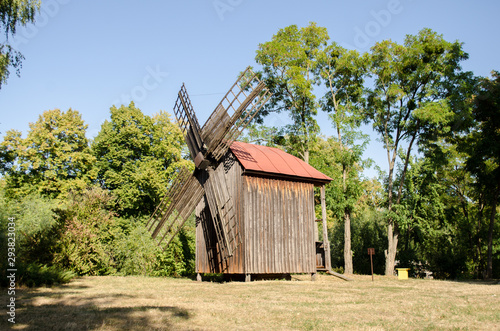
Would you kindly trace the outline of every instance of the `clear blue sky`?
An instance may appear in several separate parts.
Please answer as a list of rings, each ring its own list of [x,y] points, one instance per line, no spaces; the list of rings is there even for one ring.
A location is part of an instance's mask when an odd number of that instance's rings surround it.
[[[79,111],[89,127],[87,135],[90,139],[97,134],[103,121],[109,117],[109,108],[113,105],[128,104],[132,99],[145,114],[151,115],[161,110],[171,111],[180,85],[185,82],[199,120],[203,123],[239,73],[249,65],[255,65],[254,58],[258,44],[268,41],[281,28],[294,24],[302,27],[313,21],[327,28],[331,39],[348,48],[366,52],[375,42],[387,39],[402,42],[406,34],[415,34],[425,26],[441,34],[449,41],[460,40],[471,57],[462,66],[478,75],[488,76],[491,70],[500,70],[500,2],[492,0],[478,1],[451,0],[439,1],[392,0],[356,1],[314,0],[309,1],[235,0],[142,1],[120,0],[99,1],[55,0],[42,0],[42,10],[34,26],[19,29],[16,38],[10,40],[25,56],[20,79],[14,73],[0,91],[0,131],[3,135],[9,129],[21,130],[25,136],[30,122],[35,122],[43,111],[58,108],[65,111],[70,107]],[[382,168],[386,168],[387,160],[380,145],[372,134],[372,142],[365,155],[374,159]],[[324,116],[319,116],[323,134],[331,134],[331,127]],[[270,125],[286,122],[286,118],[275,116],[268,119]]]

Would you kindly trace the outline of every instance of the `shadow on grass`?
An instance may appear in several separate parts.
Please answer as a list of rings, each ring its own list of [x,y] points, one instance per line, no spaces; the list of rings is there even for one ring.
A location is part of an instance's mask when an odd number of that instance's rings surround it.
[[[15,325],[7,322],[6,318],[2,318],[0,325],[1,331],[13,326],[23,330],[94,330],[98,329],[113,330],[164,330],[177,329],[176,324],[183,320],[187,320],[192,317],[188,310],[173,306],[134,305],[135,296],[122,294],[105,294],[98,296],[89,296],[84,294],[86,288],[77,285],[73,288],[72,284],[46,289],[42,288],[34,289],[25,289],[16,291],[16,312]],[[2,302],[6,302],[5,296],[1,295]],[[128,300],[128,304],[122,300]]]
[[[128,307],[118,307],[102,308],[92,305],[72,306],[56,304],[58,305],[27,306],[18,310],[18,318],[16,318],[16,324],[22,326],[24,330],[93,330],[97,329],[116,330],[134,330],[175,329],[175,319],[189,319],[190,316],[188,311],[177,307],[169,306],[158,307],[152,306]]]
[[[498,279],[490,279],[488,280],[459,280],[455,282],[459,283],[463,283],[471,285],[500,285],[500,280]]]

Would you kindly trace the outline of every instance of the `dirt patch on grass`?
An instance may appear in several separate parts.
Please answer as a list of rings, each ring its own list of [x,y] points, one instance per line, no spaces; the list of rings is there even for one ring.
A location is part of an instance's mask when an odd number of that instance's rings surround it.
[[[32,330],[249,330],[282,330],[351,329],[374,330],[411,329],[452,329],[491,330],[500,329],[500,284],[475,282],[468,283],[410,279],[402,282],[395,278],[378,276],[373,283],[370,276],[354,276],[352,282],[345,282],[332,276],[318,275],[317,282],[310,282],[310,276],[294,275],[291,281],[258,281],[249,283],[235,282],[222,283],[208,282],[200,283],[185,279],[134,277],[87,277],[76,280],[66,285],[50,288],[22,289],[16,293],[16,323],[13,329]],[[11,326],[4,314],[0,327]],[[8,302],[7,291],[2,291],[2,302]]]

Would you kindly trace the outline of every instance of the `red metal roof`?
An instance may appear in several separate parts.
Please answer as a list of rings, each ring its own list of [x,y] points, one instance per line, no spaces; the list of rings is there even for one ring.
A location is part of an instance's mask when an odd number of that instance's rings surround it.
[[[280,176],[288,176],[299,177],[303,179],[322,182],[330,182],[332,179],[317,170],[302,160],[283,151],[277,148],[270,147],[240,142],[233,142],[230,148],[233,153],[246,171],[272,174]]]

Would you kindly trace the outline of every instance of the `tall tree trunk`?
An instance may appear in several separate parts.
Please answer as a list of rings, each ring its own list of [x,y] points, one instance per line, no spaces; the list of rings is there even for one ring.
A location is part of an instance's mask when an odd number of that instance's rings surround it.
[[[396,228],[393,216],[391,215],[393,204],[393,173],[395,164],[396,154],[396,149],[394,149],[393,154],[393,159],[389,161],[388,193],[388,207],[389,215],[387,232],[388,244],[388,248],[384,251],[385,259],[385,275],[390,276],[394,275],[394,271],[397,248],[399,234]]]
[[[387,229],[388,239],[388,248],[385,252],[386,264],[386,268],[385,273],[387,276],[394,275],[395,260],[396,258],[399,235],[399,229],[392,216],[389,215],[388,230]],[[401,203],[403,185],[408,167],[412,146],[416,138],[416,131],[413,135],[407,150],[405,162],[403,170],[401,174],[401,178],[398,189],[396,204]],[[392,210],[393,204],[393,193],[392,195],[394,168],[396,158],[397,144],[393,151],[393,158],[389,162],[388,194],[388,206],[389,214]],[[389,150],[388,155],[389,157]]]
[[[389,163],[388,186],[388,209],[389,215],[387,232],[388,244],[388,249],[384,251],[385,259],[385,275],[389,276],[394,274],[395,258],[397,250],[398,232],[394,230],[395,225],[394,220],[391,214],[393,202],[393,175],[396,157],[396,147],[392,152],[392,159],[390,154],[391,151],[388,147],[387,151]],[[387,140],[385,145],[389,146]]]
[[[346,211],[345,209],[344,218],[345,225],[344,234],[344,259],[345,263],[344,272],[346,274],[353,274],[353,263],[352,259],[351,240],[351,229],[350,214],[347,209]]]
[[[345,261],[344,270],[344,274],[353,274],[353,266],[351,244],[351,229],[350,212],[347,206],[344,210],[344,263]],[[347,200],[346,194],[347,188],[346,184],[347,176],[347,169],[345,165],[343,165],[343,196],[344,200]],[[342,151],[344,151],[344,147],[341,141],[341,136],[339,131],[338,133]]]
[[[490,280],[493,276],[492,260],[493,254],[492,255],[493,234],[494,226],[496,215],[496,211],[498,202],[498,198],[500,194],[500,181],[497,185],[496,191],[493,198],[491,205],[490,220],[488,235],[488,246],[487,261],[486,278]]]
[[[390,219],[387,232],[388,236],[388,248],[385,252],[386,266],[385,271],[385,275],[394,275],[395,260],[397,251],[397,247],[399,235],[399,232],[396,227],[392,219]]]
[[[479,210],[476,227],[477,229],[475,233],[475,249],[476,255],[475,253],[476,258],[475,269],[476,276],[479,278],[484,276],[484,271],[482,268],[482,257],[481,246],[482,248],[481,232],[483,217],[485,205],[483,201],[483,198],[480,194],[479,205]]]

